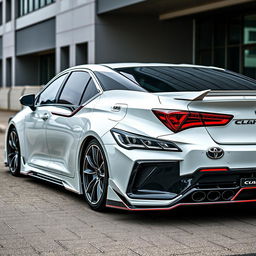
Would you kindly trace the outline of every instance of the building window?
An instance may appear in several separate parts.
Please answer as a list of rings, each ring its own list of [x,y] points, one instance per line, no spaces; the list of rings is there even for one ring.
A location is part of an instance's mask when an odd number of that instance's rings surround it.
[[[55,73],[55,52],[54,52],[52,53],[51,53],[43,55],[40,56],[39,64],[40,68],[40,83],[41,85],[45,84],[51,80],[54,77]]]
[[[252,78],[256,78],[256,15],[243,15],[245,16],[219,17],[217,19],[197,20],[197,37],[196,46],[197,44],[196,60],[197,64],[204,65],[211,65],[242,73]]]
[[[9,22],[11,19],[12,7],[11,0],[6,0],[6,22]]]
[[[55,2],[57,0],[19,0],[18,13],[18,17],[23,16],[34,11],[44,7]]]
[[[1,1],[0,4],[0,25],[2,25],[3,21],[2,11],[3,7],[2,9],[3,5]]]
[[[66,47],[61,47],[61,71],[66,69],[69,68],[70,64],[69,65],[70,59],[70,47],[68,46],[64,46]]]
[[[76,65],[88,64],[88,44],[86,43],[81,43],[76,45]]]
[[[7,87],[11,87],[12,85],[12,58],[7,58],[6,61],[6,85]]]

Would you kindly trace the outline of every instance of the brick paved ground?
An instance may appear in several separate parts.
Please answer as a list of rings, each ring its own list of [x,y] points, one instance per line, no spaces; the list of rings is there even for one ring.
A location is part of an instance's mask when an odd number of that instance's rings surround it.
[[[26,177],[16,178],[12,177],[4,166],[2,154],[3,144],[3,135],[0,133],[0,255],[92,255],[151,255],[239,255],[243,254],[256,255],[256,205],[251,205],[240,207],[210,207],[181,208],[174,211],[161,213],[157,212],[149,213],[131,213],[111,210],[106,213],[96,213],[89,209],[82,197],[55,186]],[[7,114],[0,113],[0,122],[6,121]]]

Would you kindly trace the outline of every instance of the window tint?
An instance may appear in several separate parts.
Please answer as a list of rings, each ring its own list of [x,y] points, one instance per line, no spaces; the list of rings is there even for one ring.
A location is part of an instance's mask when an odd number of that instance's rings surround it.
[[[55,80],[40,94],[38,102],[41,105],[47,104],[51,104],[56,103],[56,97],[59,90],[63,82],[67,75],[68,74],[65,74]]]
[[[146,91],[143,89],[134,82],[122,75],[117,72],[112,71],[106,72],[100,72],[96,71],[95,74],[100,82],[102,86],[105,91],[110,90],[123,90],[142,91]]]
[[[98,93],[98,91],[94,82],[92,78],[91,78],[81,99],[80,105],[81,104],[83,104],[89,100],[93,97]]]
[[[161,92],[184,91],[199,91],[208,89],[215,90],[256,90],[256,81],[252,79],[242,75],[232,72],[219,69],[206,68],[196,67],[182,67],[154,66],[150,67],[121,68],[117,70],[128,77],[130,80],[133,75],[133,79],[137,81],[140,86],[150,92]]]
[[[68,79],[61,93],[58,103],[63,104],[79,105],[80,101],[81,98],[85,88],[88,83],[90,79],[90,75],[86,72],[80,72],[76,71],[78,72],[73,72]]]

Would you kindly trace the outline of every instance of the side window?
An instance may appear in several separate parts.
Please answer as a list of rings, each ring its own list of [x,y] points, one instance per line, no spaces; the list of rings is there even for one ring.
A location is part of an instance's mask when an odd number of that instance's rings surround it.
[[[72,72],[63,89],[59,98],[58,103],[63,104],[69,104],[78,106],[83,93],[90,79],[90,75],[86,72],[78,71],[74,72]]]
[[[82,96],[80,103],[80,105],[83,104],[89,100],[97,94],[98,92],[97,88],[92,78],[91,78]]]
[[[59,90],[63,82],[67,75],[68,74],[65,74],[55,80],[41,93],[37,102],[37,104],[41,105],[50,104],[56,103],[56,97]]]

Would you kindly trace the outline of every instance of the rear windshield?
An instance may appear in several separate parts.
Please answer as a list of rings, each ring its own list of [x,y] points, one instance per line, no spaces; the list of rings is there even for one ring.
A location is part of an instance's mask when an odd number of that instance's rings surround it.
[[[162,92],[185,91],[198,91],[210,89],[213,90],[256,90],[256,80],[247,77],[233,72],[210,68],[192,67],[184,67],[154,66],[145,67],[120,68],[116,70],[131,80],[137,82],[141,87],[150,92]]]

